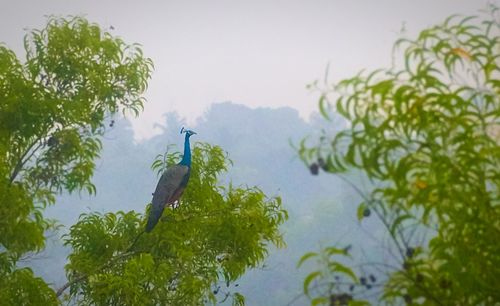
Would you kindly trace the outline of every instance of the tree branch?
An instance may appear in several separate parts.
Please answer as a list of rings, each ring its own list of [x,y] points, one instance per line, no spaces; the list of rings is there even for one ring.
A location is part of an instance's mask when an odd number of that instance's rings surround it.
[[[69,281],[59,288],[56,292],[56,297],[60,297],[64,291],[73,285],[79,283],[87,278],[89,275],[82,274],[80,275],[74,279]],[[127,257],[141,253],[136,251],[137,252],[126,252],[111,258],[109,262],[102,266],[99,270],[105,269],[110,267],[119,260]]]
[[[27,150],[23,153],[16,165],[9,179],[9,182],[12,183],[21,170],[22,168],[26,163],[42,145],[43,144],[38,142],[40,141],[40,137],[39,136],[32,144],[28,146]],[[38,143],[39,143],[37,147],[34,150],[33,147]],[[31,154],[26,158],[26,157],[31,150]]]

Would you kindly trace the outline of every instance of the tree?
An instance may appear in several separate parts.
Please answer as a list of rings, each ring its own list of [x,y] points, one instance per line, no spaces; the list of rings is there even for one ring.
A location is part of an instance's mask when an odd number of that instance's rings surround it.
[[[365,193],[358,186],[352,185],[364,198],[357,211],[360,222],[372,215],[380,220],[392,244],[387,251],[395,256],[386,262],[358,263],[352,269],[346,266],[349,249],[327,247],[323,252],[305,254],[300,263],[316,258],[324,266],[308,276],[304,283],[305,293],[311,297],[312,303],[345,304],[373,286],[369,279],[375,275],[366,275],[367,265],[389,275],[384,280],[380,301],[388,304],[459,305],[491,305],[499,302],[500,246],[497,241],[500,236],[500,44],[498,8],[491,6],[488,15],[481,18],[452,16],[442,24],[422,31],[416,40],[400,39],[395,46],[404,50],[401,65],[367,74],[363,73],[322,90],[319,106],[325,119],[343,118],[346,128],[335,135],[322,135],[317,146],[308,146],[304,141],[299,148],[300,157],[315,171],[320,168],[327,172],[345,177],[348,170],[361,172],[374,187]],[[324,290],[310,291],[323,285]]]
[[[27,61],[23,65],[7,47],[0,47],[0,86],[3,103],[0,107],[0,205],[0,300],[9,305],[40,304],[57,305],[61,296],[78,304],[116,305],[199,304],[232,298],[234,304],[244,304],[244,297],[229,287],[249,268],[257,266],[265,257],[270,243],[281,247],[284,243],[278,228],[288,217],[279,197],[269,198],[258,188],[238,188],[231,185],[224,187],[219,184],[218,176],[228,170],[229,161],[220,147],[197,143],[193,150],[193,163],[189,187],[184,194],[180,206],[164,211],[162,220],[151,233],[144,233],[145,217],[133,211],[102,214],[94,213],[83,215],[64,238],[66,245],[72,249],[66,269],[69,282],[55,291],[28,268],[19,268],[18,263],[23,256],[43,249],[47,230],[57,228],[57,221],[43,218],[44,207],[55,203],[55,197],[62,192],[87,191],[90,195],[96,192],[91,180],[95,160],[101,149],[100,138],[114,122],[113,116],[120,111],[138,114],[144,102],[141,93],[145,90],[152,68],[151,60],[144,58],[136,45],[129,46],[81,18],[68,19],[51,19],[43,31],[32,31],[26,39]],[[179,158],[179,153],[158,155],[152,169],[160,172]],[[63,294],[69,287],[69,294]]]
[[[18,260],[25,254],[43,249],[45,240],[43,233],[57,223],[42,216],[45,206],[54,204],[56,195],[64,191],[72,192],[85,190],[89,193],[95,193],[95,188],[90,180],[94,169],[94,160],[98,155],[101,148],[100,138],[106,129],[107,121],[120,111],[137,114],[143,105],[144,99],[141,95],[145,90],[152,71],[152,61],[144,57],[138,45],[128,45],[82,18],[76,17],[69,20],[50,18],[45,29],[31,31],[25,38],[26,59],[23,64],[5,45],[0,45],[0,254],[0,300],[8,304],[19,305],[31,301],[56,303],[55,293],[43,280],[34,276],[30,269],[17,267]]]
[[[193,162],[190,181],[179,206],[164,211],[162,219],[151,233],[144,234],[145,217],[134,212],[83,215],[71,229],[65,241],[73,250],[66,266],[69,282],[62,290],[70,287],[70,298],[76,298],[78,303],[84,305],[195,305],[218,302],[232,296],[234,305],[244,304],[244,296],[233,292],[238,285],[234,283],[248,268],[257,267],[265,257],[269,243],[281,247],[284,243],[278,228],[287,218],[287,212],[281,208],[281,198],[267,198],[263,192],[256,188],[237,188],[233,186],[224,187],[218,184],[218,176],[228,170],[229,161],[220,147],[197,143],[193,150]],[[152,167],[162,172],[163,165],[174,164],[179,158],[179,153],[159,155]]]

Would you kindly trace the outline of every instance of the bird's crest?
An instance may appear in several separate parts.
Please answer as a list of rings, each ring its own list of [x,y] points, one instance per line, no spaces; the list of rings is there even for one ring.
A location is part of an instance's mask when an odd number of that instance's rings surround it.
[[[186,129],[183,127],[182,126],[180,133],[181,134],[186,133],[191,136],[191,135],[196,134],[197,134],[197,133],[191,130],[187,129]]]

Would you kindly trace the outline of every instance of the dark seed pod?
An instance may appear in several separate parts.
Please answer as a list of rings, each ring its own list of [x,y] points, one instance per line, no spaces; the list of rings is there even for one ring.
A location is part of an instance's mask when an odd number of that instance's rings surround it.
[[[365,217],[369,217],[371,214],[371,212],[369,208],[365,208],[363,212],[363,216]]]
[[[371,282],[374,282],[372,283],[376,282],[376,277],[372,274],[370,274],[369,278]]]
[[[367,279],[365,277],[361,277],[360,280],[360,282],[362,285],[366,285],[367,283]]]
[[[406,255],[408,258],[412,258],[414,254],[415,250],[414,248],[410,247],[408,247],[406,251]]]
[[[220,290],[220,286],[217,287],[217,288],[213,290],[213,294],[218,294],[219,290]]]
[[[312,163],[314,164],[311,164],[309,168],[312,175],[318,175],[319,171],[319,167],[317,163]]]
[[[47,143],[49,147],[52,147],[57,145],[58,144],[58,140],[55,136],[51,136],[48,140]]]
[[[367,284],[366,287],[368,290],[372,288],[372,285],[371,284]]]

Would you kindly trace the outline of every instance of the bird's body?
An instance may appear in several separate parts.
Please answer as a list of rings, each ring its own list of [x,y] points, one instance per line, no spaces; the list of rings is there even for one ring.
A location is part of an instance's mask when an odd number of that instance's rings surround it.
[[[186,133],[184,147],[184,153],[183,158],[180,163],[169,168],[162,174],[153,194],[152,205],[148,220],[146,227],[146,232],[150,232],[158,222],[166,205],[172,205],[177,201],[178,201],[187,185],[189,180],[191,164],[191,155],[189,137],[195,133],[187,129],[185,132]],[[183,129],[181,133],[185,130]]]

